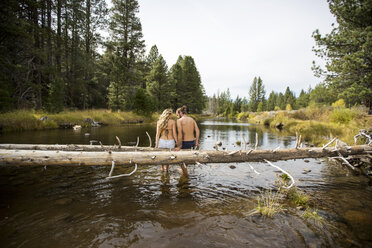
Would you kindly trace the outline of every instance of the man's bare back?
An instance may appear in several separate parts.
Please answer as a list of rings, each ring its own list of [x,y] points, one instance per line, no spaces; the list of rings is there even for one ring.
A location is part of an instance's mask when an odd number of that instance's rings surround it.
[[[178,120],[178,122],[180,126],[180,130],[182,134],[182,141],[190,141],[195,140],[195,136],[194,133],[196,124],[194,120],[190,117],[186,116],[184,116]]]
[[[176,113],[179,119],[177,120],[178,138],[178,145],[177,150],[181,149],[187,149],[191,147],[195,147],[199,146],[199,138],[200,132],[198,127],[194,119],[186,115],[185,111],[183,109],[179,109]],[[190,142],[186,145],[185,142]]]

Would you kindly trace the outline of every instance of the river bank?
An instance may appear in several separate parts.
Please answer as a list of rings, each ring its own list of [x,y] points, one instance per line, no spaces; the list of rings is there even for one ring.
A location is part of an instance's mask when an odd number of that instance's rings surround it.
[[[156,113],[149,116],[143,116],[130,112],[114,111],[103,109],[99,109],[97,110],[88,110],[66,111],[54,114],[48,113],[43,111],[27,110],[19,110],[0,114],[0,126],[3,132],[16,131],[39,130],[50,129],[54,129],[62,127],[70,127],[74,125],[79,125],[83,127],[88,127],[95,123],[99,125],[119,125],[124,124],[147,123],[153,122],[157,117]]]
[[[372,127],[372,116],[368,115],[368,110],[362,107],[344,108],[339,108],[325,106],[321,107],[309,107],[305,109],[286,111],[275,111],[255,113],[246,112],[240,113],[237,117],[238,120],[261,125],[275,129],[277,133],[283,133],[286,135],[301,135],[302,141],[310,143],[316,146],[324,144],[334,137],[350,145],[354,144],[354,136],[359,133],[360,129],[370,130]],[[360,139],[357,144],[361,144],[363,143]]]
[[[129,124],[152,123],[156,122],[160,114],[156,112],[146,116],[140,115],[130,111],[113,111],[105,109],[98,109],[96,110],[87,110],[65,111],[58,113],[53,113],[53,114],[42,111],[28,110],[19,110],[0,114],[0,132],[22,131],[35,130],[47,130],[61,128],[71,128],[75,125],[79,125],[82,127],[90,127],[96,125],[104,125],[115,126]],[[198,121],[206,117],[205,116],[199,115],[190,115]],[[173,119],[176,119],[175,114]]]

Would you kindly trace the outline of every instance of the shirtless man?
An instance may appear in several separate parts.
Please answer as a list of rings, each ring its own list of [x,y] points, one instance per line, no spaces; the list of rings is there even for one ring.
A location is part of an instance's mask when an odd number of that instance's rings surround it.
[[[175,150],[195,148],[199,146],[199,140],[200,132],[198,127],[194,119],[186,115],[186,106],[184,106],[178,109],[177,109],[176,113],[178,118],[177,123],[178,134],[178,138],[177,142],[178,146]],[[195,136],[194,134],[195,131]]]
[[[195,148],[199,145],[199,141],[200,131],[194,119],[186,115],[186,106],[177,109],[176,113],[178,118],[177,123],[178,135],[178,139],[177,141],[178,147],[174,150],[178,151],[181,149],[188,149]],[[181,166],[182,171],[185,176],[188,176],[187,169],[183,163]],[[194,134],[195,131],[195,136]]]

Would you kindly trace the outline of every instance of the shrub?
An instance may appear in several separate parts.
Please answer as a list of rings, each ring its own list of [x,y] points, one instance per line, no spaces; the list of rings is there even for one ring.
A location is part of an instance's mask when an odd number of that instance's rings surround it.
[[[256,117],[256,114],[252,113],[250,114],[249,115],[249,119],[252,119]]]
[[[299,110],[295,111],[288,116],[292,118],[294,119],[303,120],[309,120],[308,116],[307,116],[305,111],[303,110]]]
[[[286,110],[289,111],[293,110],[291,105],[289,104],[286,105]]]
[[[345,108],[346,105],[344,100],[342,99],[340,99],[338,100],[332,104],[332,107],[337,108]]]
[[[244,120],[248,118],[249,114],[249,112],[242,112],[238,114],[237,119],[240,120]]]
[[[268,118],[264,120],[264,125],[266,126],[270,126],[270,123],[274,120],[272,118]]]
[[[336,108],[338,109],[334,109],[331,114],[330,119],[332,122],[337,123],[346,124],[350,122],[356,115],[352,110],[344,108]]]

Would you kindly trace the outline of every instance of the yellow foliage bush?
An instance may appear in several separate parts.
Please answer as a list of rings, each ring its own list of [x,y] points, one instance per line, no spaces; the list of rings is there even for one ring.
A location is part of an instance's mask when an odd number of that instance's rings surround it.
[[[346,106],[345,101],[342,99],[340,99],[338,100],[332,104],[332,107],[337,108],[345,108]]]

